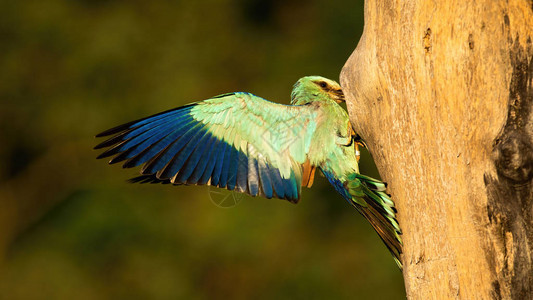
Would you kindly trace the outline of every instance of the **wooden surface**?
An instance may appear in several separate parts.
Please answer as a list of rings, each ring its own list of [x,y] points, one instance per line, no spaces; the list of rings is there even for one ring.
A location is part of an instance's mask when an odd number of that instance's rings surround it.
[[[347,97],[349,114],[355,129],[366,141],[383,179],[387,182],[399,213],[399,221],[404,233],[404,275],[408,299],[533,299],[533,193],[532,189],[533,157],[533,1],[383,1],[368,0],[365,4],[365,29],[358,45],[342,70],[341,84]]]

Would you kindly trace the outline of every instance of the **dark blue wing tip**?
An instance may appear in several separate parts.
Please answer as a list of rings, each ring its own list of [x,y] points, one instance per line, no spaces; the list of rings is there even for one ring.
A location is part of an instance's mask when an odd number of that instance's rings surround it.
[[[195,103],[187,104],[187,105],[167,110],[147,117],[132,121],[114,127],[101,132],[95,135],[96,138],[103,137],[115,134],[120,133],[128,129],[129,129],[138,123],[172,112],[179,110],[182,110],[189,109],[197,105],[199,103]]]
[[[92,148],[96,150],[104,148],[111,147],[96,157],[99,159],[104,158],[120,154],[109,162],[114,163],[122,161],[129,158],[127,155],[120,155],[136,145],[128,145],[133,143],[138,144],[142,142],[134,139],[136,135],[142,134],[142,131],[147,131],[150,123],[159,124],[163,119],[168,118],[174,115],[179,116],[188,113],[192,107],[196,106],[198,103],[193,103],[188,105],[172,109],[120,125],[104,131],[96,135],[96,137],[102,137],[111,136],[111,137]],[[125,143],[129,147],[122,147]]]

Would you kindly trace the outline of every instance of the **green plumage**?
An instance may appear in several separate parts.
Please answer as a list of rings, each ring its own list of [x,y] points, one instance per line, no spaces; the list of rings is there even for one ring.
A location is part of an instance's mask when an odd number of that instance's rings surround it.
[[[299,201],[302,186],[311,187],[316,167],[320,169],[339,193],[367,219],[388,247],[400,267],[401,242],[399,226],[395,218],[394,203],[385,192],[386,186],[381,181],[359,174],[357,146],[365,144],[354,132],[346,112],[338,103],[344,101],[344,96],[337,82],[318,76],[300,78],[293,88],[290,105],[277,104],[248,93],[229,93],[115,127],[97,136],[113,136],[94,148],[112,147],[101,154],[98,158],[114,156],[109,163],[124,162],[124,167],[143,166],[141,170],[142,176],[133,180],[137,182],[157,182],[179,184],[206,184],[268,198],[276,197],[294,202]]]

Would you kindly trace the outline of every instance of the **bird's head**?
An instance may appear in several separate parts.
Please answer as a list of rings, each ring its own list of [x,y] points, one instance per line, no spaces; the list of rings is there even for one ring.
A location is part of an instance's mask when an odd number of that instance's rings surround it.
[[[291,95],[291,104],[296,105],[300,105],[315,101],[325,101],[332,100],[338,103],[345,102],[344,94],[339,84],[332,80],[319,76],[308,76],[299,79],[294,86]]]

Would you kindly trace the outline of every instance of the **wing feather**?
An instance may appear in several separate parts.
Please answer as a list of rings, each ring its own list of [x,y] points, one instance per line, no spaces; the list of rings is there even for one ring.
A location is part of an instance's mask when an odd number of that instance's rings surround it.
[[[309,166],[308,156],[310,145],[316,126],[318,112],[312,106],[297,106],[277,104],[247,93],[230,93],[174,109],[109,129],[96,136],[112,136],[98,145],[94,149],[108,148],[98,158],[112,157],[110,163],[124,162],[123,167],[129,168],[142,165],[141,176],[132,180],[138,182],[189,184],[206,184],[247,193],[254,196],[259,195],[269,198],[276,197],[294,202],[298,201],[302,184],[309,187],[312,182],[313,168]]]

